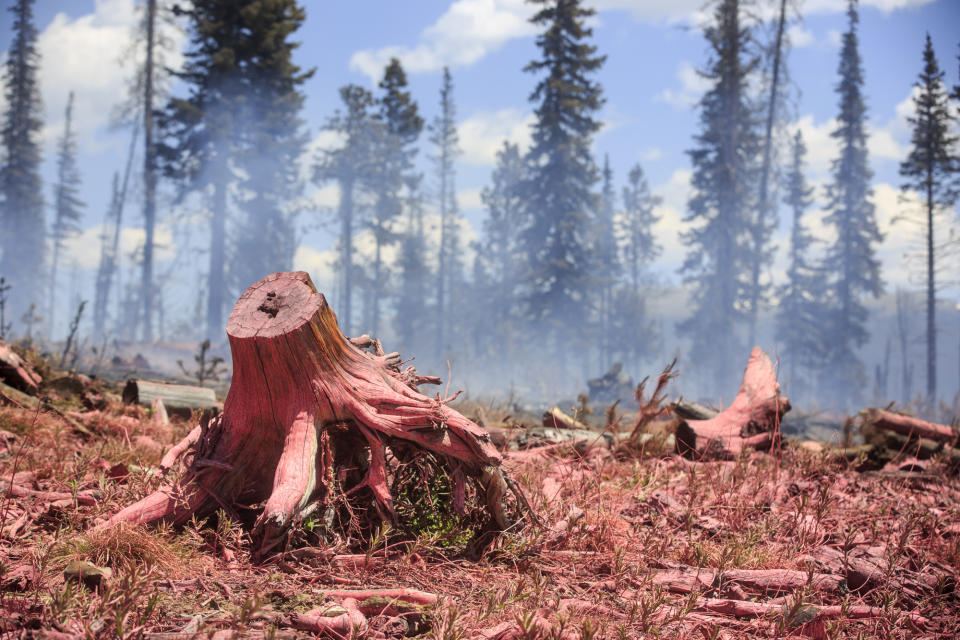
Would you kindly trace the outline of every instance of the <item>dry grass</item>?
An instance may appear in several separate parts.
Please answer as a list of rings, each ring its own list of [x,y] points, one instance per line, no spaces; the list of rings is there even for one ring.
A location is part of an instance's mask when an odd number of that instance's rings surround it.
[[[789,446],[778,457],[756,453],[731,462],[691,463],[651,447],[639,456],[558,446],[507,455],[506,465],[546,525],[541,529],[523,521],[505,533],[456,548],[439,546],[429,530],[412,540],[389,536],[351,548],[331,547],[315,554],[287,555],[253,566],[244,531],[224,518],[175,530],[133,527],[93,530],[99,520],[158,486],[158,451],[134,442],[144,434],[166,447],[189,428],[189,423],[159,426],[145,412],[113,406],[87,424],[95,436],[77,434],[55,415],[0,407],[0,428],[15,436],[0,441],[0,479],[24,478],[36,492],[56,492],[58,498],[0,496],[1,638],[18,638],[44,628],[82,637],[142,637],[181,630],[242,631],[255,637],[292,635],[289,614],[321,606],[329,589],[409,587],[443,596],[424,624],[409,631],[430,638],[719,638],[764,637],[868,638],[957,637],[960,633],[960,603],[955,592],[960,569],[960,484],[947,474],[892,477],[858,474],[848,463],[828,454]],[[826,572],[812,561],[831,548],[851,563],[862,556],[875,563],[883,579],[856,587],[845,574],[838,590],[819,590],[812,583],[776,594],[728,578],[737,570],[779,569]],[[63,582],[62,568],[73,559],[113,568],[114,576],[99,592]],[[718,611],[728,601],[771,605],[766,614],[751,617]],[[709,580],[686,584],[676,576],[690,568],[702,568]],[[365,562],[341,563],[331,556],[348,552],[365,554]],[[368,637],[387,633],[388,623],[373,619]],[[874,615],[858,619],[851,612],[863,606],[875,607]],[[831,606],[846,607],[837,615],[821,613]],[[504,417],[488,409],[491,421]]]

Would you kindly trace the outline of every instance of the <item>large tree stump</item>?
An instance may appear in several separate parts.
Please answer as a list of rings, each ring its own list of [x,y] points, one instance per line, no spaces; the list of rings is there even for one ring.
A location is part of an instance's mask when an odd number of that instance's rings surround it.
[[[676,432],[676,445],[679,453],[694,458],[716,458],[729,459],[737,456],[742,449],[749,446],[757,448],[770,446],[774,439],[779,421],[790,408],[789,400],[781,395],[771,360],[759,347],[753,347],[739,392],[730,406],[712,418],[701,420],[688,419],[679,421]]]
[[[233,360],[233,376],[222,414],[194,430],[176,449],[193,451],[193,460],[183,478],[115,514],[104,526],[122,522],[147,523],[162,519],[178,523],[224,508],[229,514],[263,502],[263,509],[253,526],[252,536],[261,556],[276,547],[294,520],[326,501],[367,487],[382,517],[390,519],[394,512],[388,477],[387,451],[406,450],[429,451],[449,465],[455,495],[462,499],[464,476],[475,478],[487,495],[494,520],[504,526],[500,500],[507,485],[499,469],[501,457],[484,430],[448,406],[442,398],[428,398],[417,391],[418,384],[439,381],[417,375],[411,367],[401,371],[399,354],[384,354],[376,341],[366,337],[350,340],[340,332],[334,313],[305,272],[274,273],[247,289],[233,309],[226,327]]]

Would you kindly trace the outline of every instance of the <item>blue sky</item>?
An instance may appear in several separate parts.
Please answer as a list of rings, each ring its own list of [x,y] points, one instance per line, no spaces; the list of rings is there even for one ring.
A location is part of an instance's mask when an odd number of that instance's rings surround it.
[[[338,87],[355,82],[372,88],[387,59],[394,54],[406,64],[414,97],[428,122],[436,113],[442,66],[451,66],[463,154],[457,167],[459,203],[470,225],[465,232],[480,228],[479,191],[488,183],[494,153],[505,138],[523,144],[528,139],[532,108],[527,99],[536,79],[521,68],[536,55],[535,28],[526,21],[534,9],[519,0],[308,2],[296,60],[317,71],[307,85],[304,115],[315,151],[336,142],[321,126],[338,105]],[[688,192],[689,164],[685,152],[699,123],[694,105],[705,86],[694,70],[706,60],[705,41],[696,27],[701,0],[597,0],[593,41],[608,60],[598,75],[607,100],[600,118],[607,124],[594,141],[597,155],[609,154],[619,188],[630,165],[641,162],[655,192],[664,197],[657,232],[666,249],[656,271],[666,281],[674,281],[684,250],[677,237]],[[84,182],[82,196],[88,205],[83,234],[69,245],[81,275],[96,265],[98,228],[107,205],[111,175],[122,167],[127,135],[109,128],[111,108],[123,95],[127,72],[117,62],[128,50],[135,13],[133,0],[39,0],[35,9],[42,57],[40,74],[46,119],[45,140],[48,199],[53,179],[53,147],[62,129],[67,92],[76,91],[76,117]],[[909,282],[902,255],[913,246],[909,229],[892,226],[892,219],[908,205],[899,201],[897,167],[909,144],[909,96],[920,65],[924,34],[928,30],[951,85],[958,82],[959,0],[863,0],[861,10],[861,52],[864,63],[878,219],[888,236],[880,252],[889,288]],[[789,31],[793,46],[788,62],[796,99],[791,128],[802,130],[808,142],[811,181],[822,186],[836,149],[829,135],[837,101],[834,91],[840,35],[846,27],[844,0],[807,0],[798,6],[804,17]],[[308,188],[308,207],[301,219],[306,231],[294,262],[310,271],[323,287],[329,277],[330,233],[321,223],[332,219],[325,211],[336,203],[335,187]],[[141,237],[137,208],[128,208],[124,247],[131,251]],[[12,19],[6,11],[0,19],[0,51],[9,46]],[[826,237],[816,212],[810,216],[816,233]],[[762,0],[756,10],[769,11],[773,0]],[[784,266],[780,260],[770,276],[779,278]],[[174,241],[165,226],[159,240]],[[159,256],[167,260],[173,253],[168,247]],[[189,268],[179,278],[197,277]],[[193,239],[202,238],[202,225]]]

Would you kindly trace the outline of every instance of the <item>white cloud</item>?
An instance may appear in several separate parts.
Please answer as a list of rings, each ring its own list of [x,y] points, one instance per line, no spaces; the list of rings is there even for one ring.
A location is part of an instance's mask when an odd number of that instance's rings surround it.
[[[390,58],[399,58],[407,71],[412,73],[435,71],[445,66],[458,67],[473,64],[488,54],[498,50],[508,39],[536,34],[536,27],[528,22],[535,9],[521,0],[456,0],[434,24],[423,30],[417,44],[411,47],[403,46],[390,46],[374,50],[362,50],[354,53],[349,62],[350,69],[364,73],[374,82],[378,80]]]
[[[81,269],[94,269],[99,266],[101,246],[102,225],[96,225],[66,239],[64,245],[62,264],[73,265]],[[167,225],[158,224],[155,229],[155,260],[159,263],[170,261],[175,257],[176,251],[172,231]],[[144,228],[121,228],[118,251],[119,255],[126,256],[138,250],[144,244],[145,238]]]
[[[95,133],[110,125],[110,117],[115,105],[126,96],[129,69],[121,69],[121,59],[130,59],[130,46],[134,27],[138,19],[133,0],[96,0],[94,13],[72,19],[64,13],[58,13],[38,36],[38,50],[40,54],[40,87],[45,109],[44,141],[50,146],[62,134],[67,100],[70,90],[75,91],[73,123],[79,141],[87,151],[97,151],[99,143]],[[183,33],[171,33],[165,34],[172,38],[171,51],[176,53],[167,56],[166,63],[174,68],[180,64]],[[142,47],[137,47],[133,60],[143,57]]]
[[[662,150],[658,147],[653,147],[642,150],[639,155],[640,159],[648,162],[657,160],[662,157]]]
[[[517,109],[509,108],[491,112],[485,111],[479,112],[460,122],[457,127],[463,163],[485,166],[495,164],[497,151],[501,148],[505,140],[520,146],[522,151],[530,145],[531,127],[535,116],[531,113],[526,114]]]
[[[837,120],[833,118],[817,123],[811,114],[803,116],[789,127],[791,138],[798,129],[802,134],[807,150],[807,166],[813,178],[822,178],[829,173],[832,161],[838,156],[838,141],[830,135],[837,129]],[[899,161],[906,157],[909,134],[905,114],[909,108],[904,106],[909,99],[897,105],[896,115],[881,126],[867,126],[868,137],[867,144],[871,160],[880,159]]]
[[[792,24],[787,31],[787,37],[789,42],[793,48],[801,48],[815,44],[815,38],[812,32],[804,28],[799,24]]]
[[[677,67],[676,76],[680,84],[680,89],[667,88],[658,93],[654,99],[660,101],[665,102],[679,109],[689,109],[699,101],[701,97],[712,85],[711,81],[700,74],[690,62],[683,61]]]
[[[891,12],[895,10],[926,5],[934,0],[861,0],[860,5],[864,7],[869,7],[877,9],[885,13]],[[807,0],[804,6],[804,11],[811,14],[818,13],[845,12],[847,9],[847,3],[839,0]]]
[[[309,274],[317,289],[328,297],[332,295],[336,280],[333,268],[336,257],[335,252],[332,248],[321,252],[309,246],[301,245],[295,251],[293,261],[293,269],[300,271],[305,271]]]
[[[483,203],[481,197],[482,189],[477,188],[461,189],[457,194],[457,202],[461,210],[466,210],[483,209]]]
[[[653,23],[666,23],[685,22],[699,25],[712,11],[705,9],[703,0],[596,0],[593,5],[599,10],[625,10],[635,21]],[[899,9],[924,5],[934,0],[862,0],[860,5],[878,9],[886,13]],[[847,3],[840,0],[807,0],[803,7],[804,13],[808,15],[816,13],[838,13],[846,11]]]
[[[339,185],[332,182],[313,191],[310,195],[310,201],[313,206],[319,209],[335,209],[339,206],[340,196]]]

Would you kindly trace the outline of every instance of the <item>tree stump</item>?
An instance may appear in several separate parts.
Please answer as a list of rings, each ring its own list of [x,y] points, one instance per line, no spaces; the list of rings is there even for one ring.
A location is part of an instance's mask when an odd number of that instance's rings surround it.
[[[713,458],[728,459],[736,457],[744,447],[762,448],[770,446],[775,438],[780,419],[790,408],[789,400],[781,394],[771,359],[758,347],[753,347],[739,392],[730,406],[712,418],[702,420],[686,419],[680,421],[676,430],[676,444],[678,453],[697,459]]]
[[[396,457],[398,451],[429,451],[448,466],[454,495],[462,502],[464,477],[474,478],[487,497],[487,507],[498,525],[505,526],[501,500],[507,484],[499,468],[502,458],[483,429],[446,405],[447,400],[423,396],[416,388],[423,383],[439,383],[438,379],[418,376],[412,366],[401,371],[399,354],[384,354],[377,341],[366,337],[350,340],[340,332],[334,313],[305,272],[274,273],[248,288],[235,305],[226,327],[233,360],[233,376],[222,414],[197,428],[171,452],[192,451],[194,456],[183,478],[115,514],[103,527],[122,522],[147,523],[162,519],[176,524],[223,509],[228,513],[264,504],[251,533],[260,557],[277,547],[293,522],[327,501],[366,488],[383,519],[394,518],[387,456]]]

